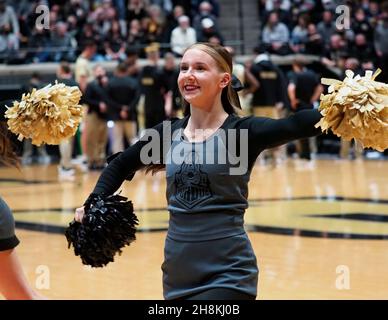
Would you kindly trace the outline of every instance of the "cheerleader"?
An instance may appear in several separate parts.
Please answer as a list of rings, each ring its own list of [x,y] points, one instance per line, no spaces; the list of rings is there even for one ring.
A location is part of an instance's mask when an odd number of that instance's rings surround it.
[[[102,173],[92,193],[109,195],[114,193],[128,176],[141,168],[154,172],[162,168],[166,169],[168,210],[170,214],[169,226],[164,250],[163,275],[163,287],[165,299],[239,299],[254,300],[257,295],[258,273],[257,260],[244,226],[244,213],[248,206],[248,181],[257,156],[265,149],[272,148],[296,139],[305,138],[319,134],[321,131],[314,126],[322,117],[317,110],[302,111],[286,119],[273,119],[261,117],[239,117],[235,111],[240,108],[235,81],[232,88],[232,57],[222,46],[206,43],[198,43],[188,47],[181,60],[178,86],[186,105],[184,119],[174,119],[158,125],[152,128],[158,131],[162,139],[170,139],[167,150],[163,150],[160,160],[146,165],[142,150],[151,140],[142,139],[114,159]],[[76,209],[75,220],[81,223],[84,215],[84,207]],[[228,155],[226,162],[217,161],[215,157],[209,157],[209,153]],[[172,138],[166,136],[166,123],[171,125]],[[229,147],[234,142],[238,149]]]

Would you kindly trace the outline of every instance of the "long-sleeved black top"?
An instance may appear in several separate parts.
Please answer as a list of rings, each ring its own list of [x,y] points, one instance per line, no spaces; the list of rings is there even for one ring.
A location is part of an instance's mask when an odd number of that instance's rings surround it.
[[[230,115],[225,121],[222,127],[224,129],[248,129],[248,135],[247,141],[248,145],[248,161],[249,171],[252,167],[257,157],[263,150],[281,145],[293,140],[317,135],[321,133],[320,129],[315,128],[315,124],[320,120],[321,114],[316,110],[304,110],[286,118],[277,120],[263,117],[239,117],[235,115]],[[146,166],[141,162],[141,150],[151,139],[140,139],[137,143],[128,148],[111,162],[103,171],[94,189],[93,193],[98,193],[113,194],[121,185],[128,175]],[[185,128],[189,116],[182,119],[175,119],[171,120],[172,133],[176,130]],[[170,141],[163,141],[163,137],[168,137],[163,132],[163,127],[162,123],[153,128],[160,134],[160,144],[166,146]],[[162,163],[163,154],[161,154],[156,163]],[[165,154],[168,150],[163,150]]]

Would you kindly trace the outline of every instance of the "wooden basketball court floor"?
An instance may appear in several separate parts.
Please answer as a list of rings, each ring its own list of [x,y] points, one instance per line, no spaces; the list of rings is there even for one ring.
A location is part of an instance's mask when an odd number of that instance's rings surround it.
[[[379,160],[367,161],[316,160],[313,167],[301,167],[292,159],[276,169],[257,165],[252,173],[249,192],[250,207],[245,215],[246,227],[257,257],[260,269],[258,299],[388,299],[388,161]],[[0,168],[0,193],[13,210],[17,226],[17,234],[21,242],[17,249],[29,281],[43,294],[52,299],[162,299],[162,275],[160,267],[163,260],[163,248],[168,218],[166,207],[164,172],[153,177],[138,172],[133,181],[124,183],[122,187],[122,194],[133,200],[140,222],[137,240],[104,269],[94,269],[82,265],[79,257],[74,256],[73,251],[68,249],[63,230],[73,218],[74,208],[81,205],[93,188],[99,173],[77,174],[74,181],[58,181],[56,165],[23,167],[21,171],[8,168]]]

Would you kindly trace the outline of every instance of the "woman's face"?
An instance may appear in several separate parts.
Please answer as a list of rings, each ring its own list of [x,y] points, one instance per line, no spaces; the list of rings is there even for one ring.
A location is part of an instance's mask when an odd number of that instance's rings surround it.
[[[178,79],[178,87],[183,97],[187,102],[196,107],[207,110],[210,110],[218,96],[220,96],[222,89],[227,86],[230,80],[230,76],[228,73],[220,71],[214,59],[210,55],[199,49],[194,48],[187,50],[182,59],[180,65],[180,71]]]

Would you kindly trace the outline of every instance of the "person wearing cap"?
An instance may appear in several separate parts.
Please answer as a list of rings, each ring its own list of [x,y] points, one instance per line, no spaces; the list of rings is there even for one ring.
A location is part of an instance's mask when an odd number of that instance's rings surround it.
[[[190,20],[188,16],[183,15],[178,18],[178,26],[172,30],[170,45],[171,43],[171,48],[175,55],[181,57],[185,49],[196,42],[197,38],[195,29],[190,26]]]

